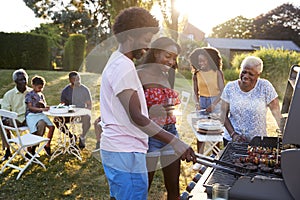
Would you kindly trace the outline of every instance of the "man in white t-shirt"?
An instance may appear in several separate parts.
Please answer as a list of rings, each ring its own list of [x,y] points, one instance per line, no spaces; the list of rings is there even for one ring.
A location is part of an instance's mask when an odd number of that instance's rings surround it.
[[[119,44],[118,50],[113,53],[107,63],[102,75],[100,101],[102,126],[103,132],[101,136],[101,142],[100,149],[103,167],[109,184],[111,199],[123,200],[134,199],[147,199],[148,181],[146,163],[146,154],[148,147],[148,136],[154,137],[166,143],[170,143],[182,160],[191,161],[195,162],[196,158],[193,149],[172,134],[164,130],[149,119],[148,112],[142,85],[139,79],[134,65],[133,60],[141,57],[151,41],[153,35],[159,31],[158,22],[148,11],[142,8],[132,7],[122,11],[116,18],[113,27],[114,34]]]

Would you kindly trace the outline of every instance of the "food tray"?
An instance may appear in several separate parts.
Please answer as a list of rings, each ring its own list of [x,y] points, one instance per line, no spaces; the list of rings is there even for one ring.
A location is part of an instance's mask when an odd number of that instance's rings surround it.
[[[69,109],[69,107],[67,106],[63,106],[59,107],[55,106],[50,106],[49,112],[55,114],[61,114],[68,113]]]

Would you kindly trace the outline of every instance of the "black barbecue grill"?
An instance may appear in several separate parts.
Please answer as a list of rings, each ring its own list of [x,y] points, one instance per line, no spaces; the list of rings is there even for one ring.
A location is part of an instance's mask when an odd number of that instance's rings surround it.
[[[286,200],[293,199],[287,189],[285,185],[283,180],[282,175],[271,172],[264,172],[259,169],[253,172],[249,171],[244,171],[245,175],[241,176],[228,173],[226,171],[219,169],[213,169],[207,179],[204,183],[208,196],[211,196],[213,184],[218,183],[231,186],[231,188],[229,193],[230,199],[250,199],[248,200],[260,199],[265,200],[270,199],[274,200],[277,199]],[[236,159],[236,155],[243,155],[247,154],[248,146],[271,147],[277,147],[277,137],[264,137],[262,140],[261,137],[256,137],[249,143],[228,143],[220,157],[220,161],[232,162]]]
[[[213,166],[214,169],[210,171],[209,175],[201,178],[206,178],[201,183],[206,188],[206,192],[209,198],[211,198],[212,190],[212,186],[216,183],[222,184],[230,186],[229,194],[229,198],[234,200],[236,199],[241,200],[245,199],[254,200],[300,200],[300,188],[298,184],[300,179],[300,95],[300,82],[299,75],[300,67],[297,65],[293,65],[291,69],[289,79],[287,85],[282,108],[282,113],[285,118],[283,126],[282,135],[281,134],[277,137],[254,137],[250,143],[230,143],[225,147],[223,151],[219,156],[219,161],[227,163],[234,163],[238,155],[246,155],[249,146],[251,147],[255,146],[260,147],[276,148],[281,150],[281,160],[280,173],[274,173],[274,171],[263,171],[259,169],[253,171],[236,168],[229,165],[221,167],[217,163],[218,167]],[[229,170],[224,169],[224,168],[231,169]],[[233,173],[235,171],[238,173]]]

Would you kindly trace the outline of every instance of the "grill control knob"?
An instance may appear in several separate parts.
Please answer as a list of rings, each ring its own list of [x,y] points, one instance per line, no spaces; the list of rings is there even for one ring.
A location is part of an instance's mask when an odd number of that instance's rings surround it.
[[[180,200],[187,200],[191,198],[192,196],[193,195],[188,195],[190,194],[186,191],[184,191],[180,196]]]
[[[197,173],[193,179],[193,180],[196,184],[200,179],[202,175],[199,173]]]
[[[186,190],[189,192],[191,192],[195,186],[197,184],[193,181],[192,181],[187,185]]]
[[[202,166],[199,171],[200,174],[203,174],[207,168],[206,166]]]

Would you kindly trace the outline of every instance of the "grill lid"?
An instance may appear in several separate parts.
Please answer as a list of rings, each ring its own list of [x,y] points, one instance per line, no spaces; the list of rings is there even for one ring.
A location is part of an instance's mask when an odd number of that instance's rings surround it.
[[[288,112],[288,116],[286,122],[284,130],[283,139],[283,144],[293,144],[300,145],[300,133],[299,135],[300,125],[299,121],[300,115],[300,82],[299,75],[300,67],[297,65],[293,65],[290,72],[289,78],[286,89],[281,113],[285,115],[287,111]]]
[[[300,78],[299,80],[300,72],[300,67],[297,65],[293,65],[291,68],[289,78],[286,89],[284,98],[281,112],[283,115],[288,113],[286,122],[283,133],[282,145],[294,145],[299,147],[300,143],[300,133],[299,135],[300,125],[299,121],[300,113]],[[299,183],[300,173],[299,167],[300,163],[300,149],[293,148],[281,151],[281,163],[282,175],[285,183],[289,191],[295,199],[300,199],[300,192],[298,184]]]

